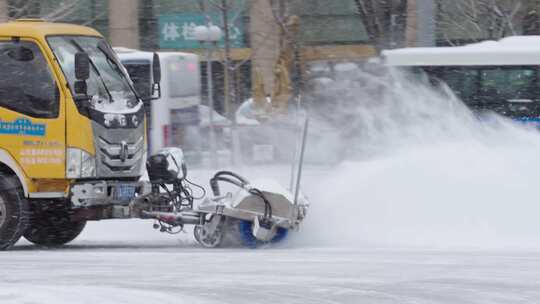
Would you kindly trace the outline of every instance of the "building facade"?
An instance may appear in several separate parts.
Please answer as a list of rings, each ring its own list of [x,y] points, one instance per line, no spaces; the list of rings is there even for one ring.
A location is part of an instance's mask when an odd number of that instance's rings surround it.
[[[95,28],[106,36],[112,45],[147,50],[157,50],[191,52],[203,54],[205,47],[190,37],[193,26],[211,23],[222,27],[222,12],[219,7],[220,1],[211,1],[189,0],[184,1],[166,0],[67,0],[0,0],[0,21],[28,17],[36,17],[57,21],[87,25]],[[251,95],[251,82],[255,70],[262,74],[267,94],[271,92],[273,84],[273,67],[279,53],[280,30],[269,0],[226,0],[229,5],[227,15],[231,21],[230,34],[231,58],[233,62],[236,103],[240,103]],[[302,57],[305,61],[362,59],[374,55],[374,51],[367,43],[367,36],[355,11],[354,1],[292,0],[287,2],[287,15],[300,15],[301,21],[300,39],[302,47]],[[224,58],[223,49],[223,42],[220,42],[213,58],[215,93],[218,105],[222,103],[223,89],[223,66],[220,62]],[[205,79],[205,56],[201,56],[203,66],[202,73]],[[206,83],[203,78],[203,91]]]
[[[94,0],[0,0],[0,21],[26,17],[38,17],[51,20],[87,25],[95,28],[107,37],[112,45],[145,50],[159,50],[204,53],[204,46],[192,38],[192,30],[194,26],[210,23],[223,27],[223,2],[228,4],[226,14],[230,22],[230,54],[233,70],[235,99],[233,103],[239,104],[251,95],[251,84],[256,71],[262,75],[267,95],[272,91],[274,67],[280,48],[280,32],[279,17],[295,15],[300,17],[299,43],[301,59],[306,63],[356,61],[361,61],[377,54],[376,48],[369,44],[369,36],[358,13],[357,0],[334,1],[320,0]],[[505,1],[501,0],[458,0],[454,1],[436,0],[408,0],[407,10],[401,13],[407,15],[407,32],[404,40],[411,46],[460,44],[508,34],[536,34],[539,30],[538,13],[540,5],[538,0]],[[224,70],[222,62],[224,57],[222,40],[213,56],[215,92],[219,111],[223,111]],[[484,6],[484,10],[473,11],[468,5],[474,2],[488,2],[497,7]],[[205,56],[201,56],[203,68],[203,92],[205,92]],[[475,13],[466,15],[464,11]],[[279,9],[274,5],[280,3]],[[392,15],[387,18],[400,17]]]

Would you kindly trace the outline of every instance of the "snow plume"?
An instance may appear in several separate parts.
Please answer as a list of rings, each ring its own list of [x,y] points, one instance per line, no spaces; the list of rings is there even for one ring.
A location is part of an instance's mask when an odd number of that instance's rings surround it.
[[[477,117],[445,86],[432,87],[427,80],[392,70],[378,72],[355,71],[344,77],[336,76],[336,80],[322,91],[341,105],[338,110],[322,111],[326,120],[342,123],[341,133],[347,143],[349,159],[336,166],[317,186],[306,190],[313,203],[297,242],[314,246],[339,246],[364,247],[369,246],[451,248],[540,248],[540,163],[540,134],[534,129],[493,114]]]

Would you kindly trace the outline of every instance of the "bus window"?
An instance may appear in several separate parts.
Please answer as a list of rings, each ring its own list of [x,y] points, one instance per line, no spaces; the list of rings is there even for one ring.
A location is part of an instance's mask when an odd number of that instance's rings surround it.
[[[535,94],[534,94],[537,83],[537,72],[531,68],[505,68],[483,69],[481,73],[480,91],[482,96],[486,102],[504,102],[510,100],[522,99],[523,100],[534,100]]]
[[[146,99],[151,97],[151,70],[150,61],[142,62],[123,62],[124,65],[129,74],[131,79],[138,94],[142,99]]]
[[[451,67],[443,70],[440,77],[459,98],[466,103],[474,103],[478,102],[477,98],[478,74],[478,70],[474,69]]]
[[[169,97],[173,98],[182,97],[198,96],[200,93],[200,77],[198,63],[196,59],[182,56],[169,57],[166,67],[169,75]]]
[[[530,100],[534,101],[540,86],[536,68],[530,67],[486,67],[473,66],[469,67],[424,67],[424,71],[429,75],[430,80],[433,85],[438,85],[441,81],[447,84],[452,91],[462,100],[467,104],[505,103],[509,100]]]
[[[478,88],[478,76],[479,72],[477,68],[459,67],[433,67],[423,67],[422,70],[428,75],[429,81],[433,86],[439,86],[443,83],[447,85],[455,94],[459,98],[465,103],[469,104],[478,102],[477,92]]]

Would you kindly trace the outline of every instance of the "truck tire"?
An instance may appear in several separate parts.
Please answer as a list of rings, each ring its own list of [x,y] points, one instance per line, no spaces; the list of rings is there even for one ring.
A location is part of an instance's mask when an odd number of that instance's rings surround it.
[[[15,175],[10,175],[0,171],[0,250],[4,250],[8,249],[16,243],[20,239],[28,224],[28,219],[29,215],[28,210],[28,204],[24,197],[21,185]]]
[[[70,214],[67,202],[63,201],[36,201],[31,204],[29,224],[28,227],[24,233],[24,237],[29,241],[37,245],[54,247],[63,245],[75,239],[83,230],[87,221],[71,221]]]

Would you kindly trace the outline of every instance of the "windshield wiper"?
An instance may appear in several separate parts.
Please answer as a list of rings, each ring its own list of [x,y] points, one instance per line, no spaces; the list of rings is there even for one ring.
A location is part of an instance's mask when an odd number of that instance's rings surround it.
[[[137,101],[141,99],[134,87],[131,85],[122,69],[121,64],[122,63],[119,63],[111,52],[108,46],[104,45],[103,41],[99,41],[101,42],[98,42],[97,48],[105,57],[107,59],[107,63],[115,70],[121,75],[121,77],[125,83],[132,91],[137,99]]]
[[[106,45],[105,47],[103,41],[99,41],[97,45],[97,49],[104,54],[110,65],[123,75],[124,75],[119,65],[120,65],[116,60],[114,56],[114,55],[111,54],[109,49]],[[112,62],[113,64],[110,63]]]
[[[88,58],[90,64],[93,68],[98,76],[108,96],[111,103],[115,101],[114,100],[106,84],[97,67],[90,57],[89,55]],[[70,43],[76,47],[80,52],[87,53],[82,47],[79,43],[72,39],[70,39]]]

